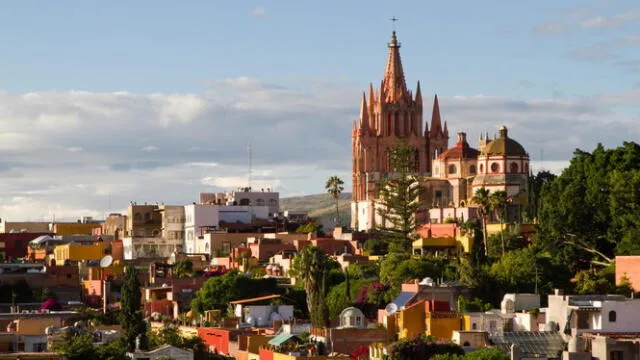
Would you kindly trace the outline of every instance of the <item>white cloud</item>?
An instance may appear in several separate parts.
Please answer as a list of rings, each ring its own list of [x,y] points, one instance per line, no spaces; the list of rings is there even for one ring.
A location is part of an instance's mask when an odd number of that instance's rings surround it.
[[[359,95],[366,84],[356,88],[341,82],[304,82],[298,91],[295,85],[266,84],[258,79],[241,77],[212,82],[207,92],[200,94],[137,94],[123,91],[111,93],[69,92],[43,92],[15,95],[0,92],[0,217],[11,220],[34,219],[54,215],[58,218],[86,215],[97,216],[126,206],[130,201],[183,204],[195,201],[199,192],[227,190],[248,184],[248,164],[247,145],[253,143],[252,183],[254,188],[271,187],[281,192],[283,196],[322,192],[326,177],[336,174],[345,180],[345,189],[350,190],[351,126],[358,113]],[[542,150],[545,155],[544,168],[567,162],[576,146],[590,151],[598,141],[614,147],[624,140],[639,138],[640,132],[633,124],[637,117],[617,110],[617,106],[637,106],[640,102],[640,91],[630,90],[583,99],[562,99],[555,101],[544,99],[517,100],[483,95],[439,97],[443,119],[448,121],[452,146],[457,131],[466,131],[473,146],[481,132],[495,133],[501,124],[507,125],[511,136],[523,144],[536,162]],[[430,114],[431,96],[423,87],[426,123]],[[63,124],[68,126],[41,126],[47,124]]]
[[[597,28],[614,27],[622,25],[626,23],[640,19],[640,8],[632,8],[620,13],[610,16],[597,16],[590,18],[584,20],[579,23],[582,28]]]
[[[149,145],[142,148],[141,151],[148,152],[153,152],[159,150],[159,148],[155,146],[151,145]]]
[[[257,17],[263,17],[268,15],[267,9],[263,7],[256,7],[252,9],[251,14],[252,16]]]

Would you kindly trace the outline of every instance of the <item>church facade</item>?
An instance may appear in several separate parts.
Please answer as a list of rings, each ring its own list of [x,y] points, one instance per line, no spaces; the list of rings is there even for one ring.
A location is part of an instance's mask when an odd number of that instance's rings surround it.
[[[423,101],[419,81],[414,94],[407,86],[400,56],[400,44],[394,31],[388,46],[388,55],[384,75],[379,88],[369,85],[368,93],[363,93],[360,108],[360,117],[353,122],[352,137],[352,157],[353,161],[352,184],[351,228],[362,231],[373,229],[380,225],[381,220],[377,213],[377,200],[381,185],[386,178],[393,175],[388,152],[402,141],[413,148],[415,168],[414,175],[419,179],[425,190],[421,198],[424,210],[422,214],[416,214],[418,222],[439,221],[430,215],[433,209],[441,209],[447,207],[466,207],[477,188],[485,187],[491,191],[505,190],[512,200],[526,199],[527,176],[529,169],[529,156],[521,145],[509,137],[505,126],[501,127],[499,136],[492,140],[487,135],[481,137],[478,150],[468,144],[465,133],[457,133],[457,143],[449,149],[449,134],[447,122],[442,121],[437,95],[434,96],[430,121],[425,122],[423,115]]]

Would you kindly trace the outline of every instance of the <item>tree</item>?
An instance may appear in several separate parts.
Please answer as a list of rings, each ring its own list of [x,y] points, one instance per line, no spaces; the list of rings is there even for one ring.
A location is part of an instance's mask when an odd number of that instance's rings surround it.
[[[191,302],[191,308],[201,314],[208,310],[217,309],[226,314],[229,302],[235,300],[260,296],[278,293],[277,282],[275,278],[264,278],[258,279],[249,277],[242,274],[236,270],[232,270],[223,275],[210,278],[206,280]]]
[[[182,259],[176,261],[173,266],[173,273],[176,277],[180,278],[184,278],[191,277],[193,273],[193,263],[188,259]]]
[[[528,201],[525,207],[524,206],[523,216],[527,221],[537,223],[539,222],[540,210],[542,203],[542,194],[544,189],[558,177],[556,175],[548,171],[539,171],[536,175],[530,174],[528,178]]]
[[[383,219],[380,228],[383,234],[391,243],[390,250],[408,252],[411,247],[412,235],[417,230],[416,214],[423,208],[420,199],[423,189],[414,173],[416,168],[414,148],[405,143],[401,143],[389,150],[388,155],[392,172],[381,184],[377,209],[378,215]]]
[[[488,255],[487,222],[487,218],[491,211],[491,202],[488,189],[483,187],[478,189],[475,194],[471,200],[474,204],[478,205],[479,214],[481,219],[482,227],[483,238],[484,248],[484,255],[487,256]]]
[[[146,324],[143,320],[141,305],[141,295],[140,284],[137,276],[137,272],[133,266],[127,266],[125,270],[123,284],[121,291],[121,305],[122,311],[120,320],[123,328],[126,347],[128,351],[132,351],[135,347],[135,340],[137,336],[146,332]]]
[[[54,345],[54,350],[58,353],[64,354],[66,359],[71,360],[76,360],[95,359],[97,354],[96,348],[93,346],[91,333],[83,333],[85,334],[73,335],[66,335],[62,341]]]
[[[593,264],[608,266],[615,255],[640,253],[640,246],[636,240],[640,233],[640,145],[632,142],[624,142],[622,146],[614,149],[606,149],[600,144],[591,152],[576,150],[569,166],[553,181],[543,188],[541,201],[540,220],[536,241],[545,246],[547,250],[561,262],[568,264],[574,272],[590,268]]]
[[[440,354],[448,354],[460,356],[464,356],[464,350],[459,346],[453,343],[436,341],[433,337],[431,337],[421,334],[413,339],[404,339],[392,344],[388,347],[389,359],[400,360],[429,359],[433,356]]]
[[[333,197],[336,203],[336,224],[338,225],[340,224],[339,207],[339,199],[340,195],[344,189],[344,182],[336,175],[329,177],[325,185],[325,188],[329,194]]]
[[[329,316],[325,302],[325,298],[327,291],[326,282],[331,265],[327,256],[322,250],[314,246],[305,246],[294,259],[290,273],[298,281],[300,281],[304,288],[307,296],[307,305],[311,319],[312,326],[321,327],[328,326]]]
[[[425,277],[430,277],[434,279],[442,277],[444,273],[444,262],[443,258],[429,257],[413,258],[406,254],[393,253],[386,256],[382,261],[380,267],[380,282],[391,285],[391,289],[387,294],[387,300],[392,301],[400,292],[401,284],[411,279],[421,279]]]
[[[506,191],[496,191],[489,196],[489,203],[491,209],[499,220],[500,224],[500,231],[502,255],[504,256],[505,250],[504,231],[503,227],[504,221],[506,217],[506,209],[508,197]]]

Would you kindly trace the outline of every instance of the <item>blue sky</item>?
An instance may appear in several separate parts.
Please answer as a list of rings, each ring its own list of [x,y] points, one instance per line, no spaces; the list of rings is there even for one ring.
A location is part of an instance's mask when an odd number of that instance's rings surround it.
[[[320,77],[330,79],[346,79],[359,85],[379,78],[384,63],[385,43],[391,29],[390,16],[398,16],[397,30],[401,41],[406,44],[403,54],[407,74],[412,83],[420,78],[427,88],[445,95],[474,94],[533,96],[551,96],[554,87],[568,96],[589,96],[600,91],[615,91],[632,87],[637,80],[624,75],[626,70],[600,61],[577,60],[568,55],[572,51],[614,39],[622,29],[640,30],[637,22],[630,21],[617,27],[572,29],[559,33],[541,33],[535,28],[548,23],[569,23],[585,12],[583,19],[614,15],[629,10],[629,5],[613,3],[589,3],[582,1],[545,1],[525,2],[503,1],[453,1],[449,2],[409,1],[400,3],[385,1],[280,1],[264,2],[242,1],[160,1],[112,2],[43,1],[5,3],[0,16],[0,74],[3,89],[17,93],[41,90],[129,91],[142,93],[165,92],[201,92],[209,79],[244,76],[282,83],[287,78]],[[617,50],[626,57],[639,56],[638,48],[621,47]],[[532,82],[537,86],[523,86],[521,82]]]
[[[350,186],[350,125],[357,115],[361,91],[382,80],[393,16],[400,20],[396,24],[407,81],[413,89],[420,79],[426,105],[437,91],[442,113],[451,131],[468,131],[470,140],[505,123],[511,135],[522,143],[540,168],[540,154],[544,148],[545,167],[560,172],[576,147],[592,150],[599,141],[610,147],[638,137],[638,107],[640,103],[640,6],[628,1],[557,1],[321,1],[119,1],[97,2],[59,1],[8,2],[0,4],[0,186],[0,217],[31,218],[98,215],[134,200],[191,203],[200,191],[212,191],[244,185],[247,177],[247,144],[254,143],[254,180],[278,188],[284,196],[323,192],[324,179],[336,173]]]

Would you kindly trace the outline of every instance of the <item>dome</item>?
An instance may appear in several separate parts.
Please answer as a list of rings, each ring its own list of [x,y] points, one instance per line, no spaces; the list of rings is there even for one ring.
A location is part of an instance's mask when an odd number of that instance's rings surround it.
[[[483,155],[495,155],[518,156],[529,156],[521,144],[507,136],[508,132],[506,127],[504,125],[499,128],[499,137],[498,137],[487,144],[484,148],[481,153]]]
[[[466,133],[461,132],[457,134],[458,136],[458,140],[455,146],[441,153],[438,158],[443,160],[446,159],[476,159],[480,153],[479,151],[469,146],[466,139]]]

